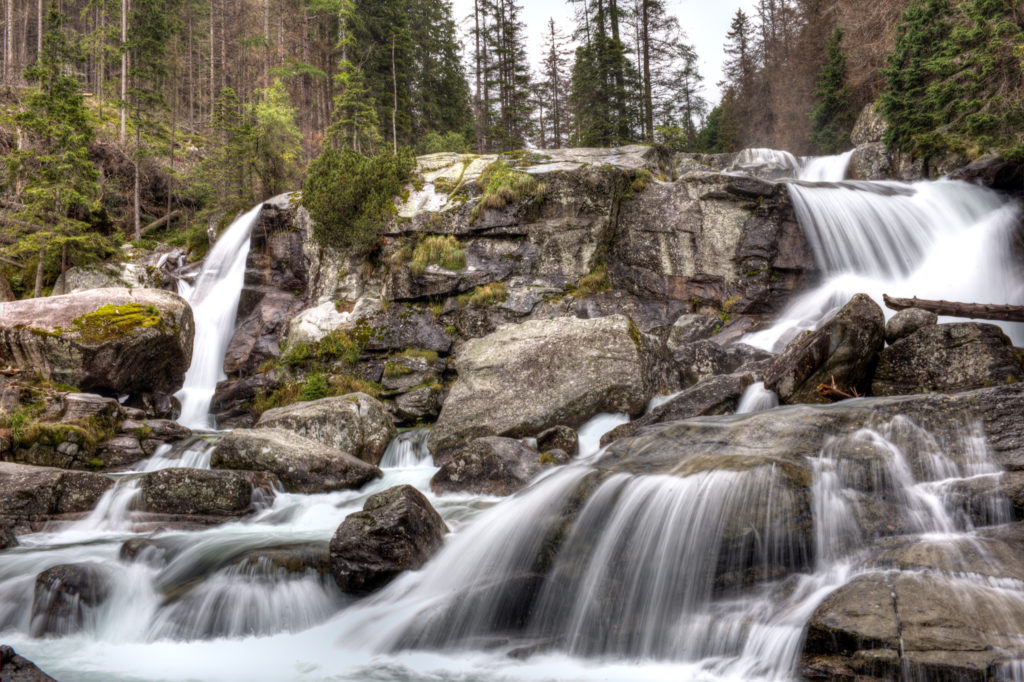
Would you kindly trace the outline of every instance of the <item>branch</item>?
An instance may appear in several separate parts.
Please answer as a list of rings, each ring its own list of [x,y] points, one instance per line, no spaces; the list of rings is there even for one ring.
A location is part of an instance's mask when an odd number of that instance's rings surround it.
[[[837,385],[833,374],[831,377],[831,384],[827,385],[823,383],[816,388],[816,392],[823,397],[835,401],[862,397],[855,388],[850,388],[846,390],[842,389]]]
[[[0,263],[12,266],[18,268],[23,268],[24,266],[23,264],[11,259],[1,256],[0,257]]]
[[[1024,322],[1024,306],[984,304],[952,302],[939,300],[910,299],[896,298],[883,294],[883,299],[887,307],[893,310],[901,310],[909,308],[919,308],[940,315],[977,319],[1016,322]]]
[[[141,230],[141,235],[145,235],[165,225],[182,214],[180,209],[165,215],[149,224]]]

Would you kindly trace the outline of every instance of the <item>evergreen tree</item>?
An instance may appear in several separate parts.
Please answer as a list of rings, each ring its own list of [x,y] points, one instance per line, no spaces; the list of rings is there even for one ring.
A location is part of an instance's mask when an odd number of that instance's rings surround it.
[[[16,121],[27,138],[27,146],[5,158],[9,177],[19,185],[22,208],[15,213],[4,235],[9,243],[3,247],[3,254],[10,259],[36,258],[35,296],[42,296],[47,262],[59,257],[63,267],[71,257],[78,261],[106,254],[107,241],[90,230],[89,218],[99,207],[98,173],[90,159],[88,149],[94,134],[77,80],[66,73],[70,64],[81,54],[66,38],[63,28],[63,16],[54,0],[50,4],[39,58],[24,74],[26,80],[36,86],[25,95],[23,110],[16,115]]]
[[[301,136],[296,121],[296,112],[281,81],[276,79],[270,88],[256,91],[257,99],[250,109],[252,136],[252,162],[255,174],[259,182],[261,198],[268,198],[293,188],[298,180],[301,155]]]
[[[822,66],[814,95],[818,102],[811,114],[812,123],[811,140],[823,154],[835,154],[845,151],[850,145],[850,135],[854,117],[848,102],[849,90],[846,84],[846,58],[842,48],[842,31],[836,27],[826,47],[826,63]]]
[[[566,144],[569,131],[568,89],[569,59],[565,36],[557,28],[553,18],[550,18],[545,36],[544,54],[541,78],[537,83],[538,95],[537,99],[546,111],[546,118],[550,134],[545,136],[548,147],[559,148]]]
[[[339,38],[338,45],[341,50],[341,58],[334,78],[338,93],[334,99],[334,121],[329,130],[334,144],[340,147],[347,147],[357,152],[373,153],[383,142],[379,129],[379,119],[370,93],[365,84],[362,70],[349,58],[355,48],[355,41],[352,29],[354,6],[353,0],[341,0],[338,13],[339,21]]]

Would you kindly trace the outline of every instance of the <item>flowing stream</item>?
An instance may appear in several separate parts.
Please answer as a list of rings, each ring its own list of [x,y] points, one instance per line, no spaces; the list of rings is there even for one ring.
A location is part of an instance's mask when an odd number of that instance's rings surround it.
[[[976,529],[1012,520],[1009,501],[992,494],[981,517],[950,492],[981,477],[1000,476],[976,424],[965,423],[956,442],[943,442],[902,416],[835,433],[816,455],[780,465],[750,458],[731,467],[662,472],[654,463],[685,460],[685,441],[667,436],[629,454],[598,448],[601,435],[629,419],[624,415],[599,415],[580,428],[581,456],[507,499],[467,494],[434,496],[428,482],[435,471],[423,429],[403,433],[388,447],[381,464],[385,476],[360,490],[313,495],[279,493],[250,517],[207,529],[156,531],[132,509],[137,474],[167,467],[209,468],[211,433],[164,449],[119,479],[94,512],[80,522],[20,537],[21,546],[0,553],[0,638],[61,681],[154,680],[254,681],[263,680],[781,680],[794,679],[807,622],[824,597],[856,577],[880,570],[867,549],[881,534],[980,553]],[[840,182],[848,157],[801,162],[782,154],[772,160],[803,169],[791,192],[824,274],[821,286],[797,300],[776,326],[752,339],[763,347],[776,347],[797,329],[814,326],[828,311],[858,291],[972,300],[974,291],[998,303],[1021,297],[1021,281],[1007,262],[1006,236],[1017,209],[988,190],[947,182],[913,184]],[[273,560],[273,548],[305,545],[321,552],[341,521],[371,495],[400,483],[421,489],[452,530],[439,553],[420,571],[408,572],[373,596],[357,599],[340,593],[330,575]],[[213,249],[189,297],[197,319],[196,351],[181,396],[184,425],[210,430],[209,404],[234,325],[255,208],[233,224]],[[80,627],[61,622],[43,627],[34,611],[35,576],[53,565],[92,563],[108,577],[110,595],[100,606],[75,605]],[[1004,609],[1024,611],[1024,583],[986,579],[965,569],[950,571],[964,594],[995,595]],[[722,428],[742,428],[750,420],[794,414],[757,383],[744,396],[738,415],[704,420]],[[1001,670],[1011,679],[1021,668],[1024,638]],[[884,500],[888,526],[877,528],[878,500]],[[963,277],[947,275],[954,263]]]

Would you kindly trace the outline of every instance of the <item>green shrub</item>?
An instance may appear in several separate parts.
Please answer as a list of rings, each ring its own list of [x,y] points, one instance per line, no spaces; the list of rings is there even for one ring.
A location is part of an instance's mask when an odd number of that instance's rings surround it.
[[[415,159],[408,149],[396,154],[385,152],[373,157],[367,157],[353,151],[328,148],[310,164],[306,180],[303,185],[302,202],[312,217],[314,239],[321,245],[370,252],[377,243],[383,223],[395,211],[394,198],[400,195],[415,166]]]
[[[421,154],[431,154],[445,152],[466,153],[470,153],[470,146],[466,138],[462,134],[452,131],[442,134],[435,131],[431,131],[426,134],[419,148]]]
[[[281,361],[286,365],[293,368],[301,365],[308,361],[312,354],[309,345],[304,341],[298,341],[289,345],[282,357]]]
[[[315,355],[318,360],[340,359],[347,364],[353,364],[359,361],[361,353],[360,344],[345,331],[338,329],[324,336],[316,345]]]
[[[299,396],[301,401],[308,401],[317,400],[321,398],[328,397],[331,393],[331,389],[325,376],[320,372],[313,372],[307,376],[302,385]]]
[[[429,235],[420,239],[413,253],[409,268],[413,274],[420,275],[430,264],[436,264],[447,270],[459,270],[465,267],[465,252],[455,237],[451,235]]]

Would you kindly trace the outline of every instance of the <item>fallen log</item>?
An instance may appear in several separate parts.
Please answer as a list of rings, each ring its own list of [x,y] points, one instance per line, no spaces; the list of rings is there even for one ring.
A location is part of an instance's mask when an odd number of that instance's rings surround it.
[[[179,209],[167,214],[151,223],[142,229],[140,233],[141,235],[145,235],[163,226],[171,221],[181,215],[182,211]]]
[[[834,375],[831,378],[831,384],[829,385],[822,383],[816,388],[816,392],[824,398],[834,401],[863,397],[855,388],[842,389],[836,383]]]
[[[952,302],[940,300],[935,300],[895,298],[883,293],[883,299],[887,307],[897,311],[909,308],[917,308],[932,312],[938,315],[976,319],[1016,322],[1024,322],[1024,306]]]

